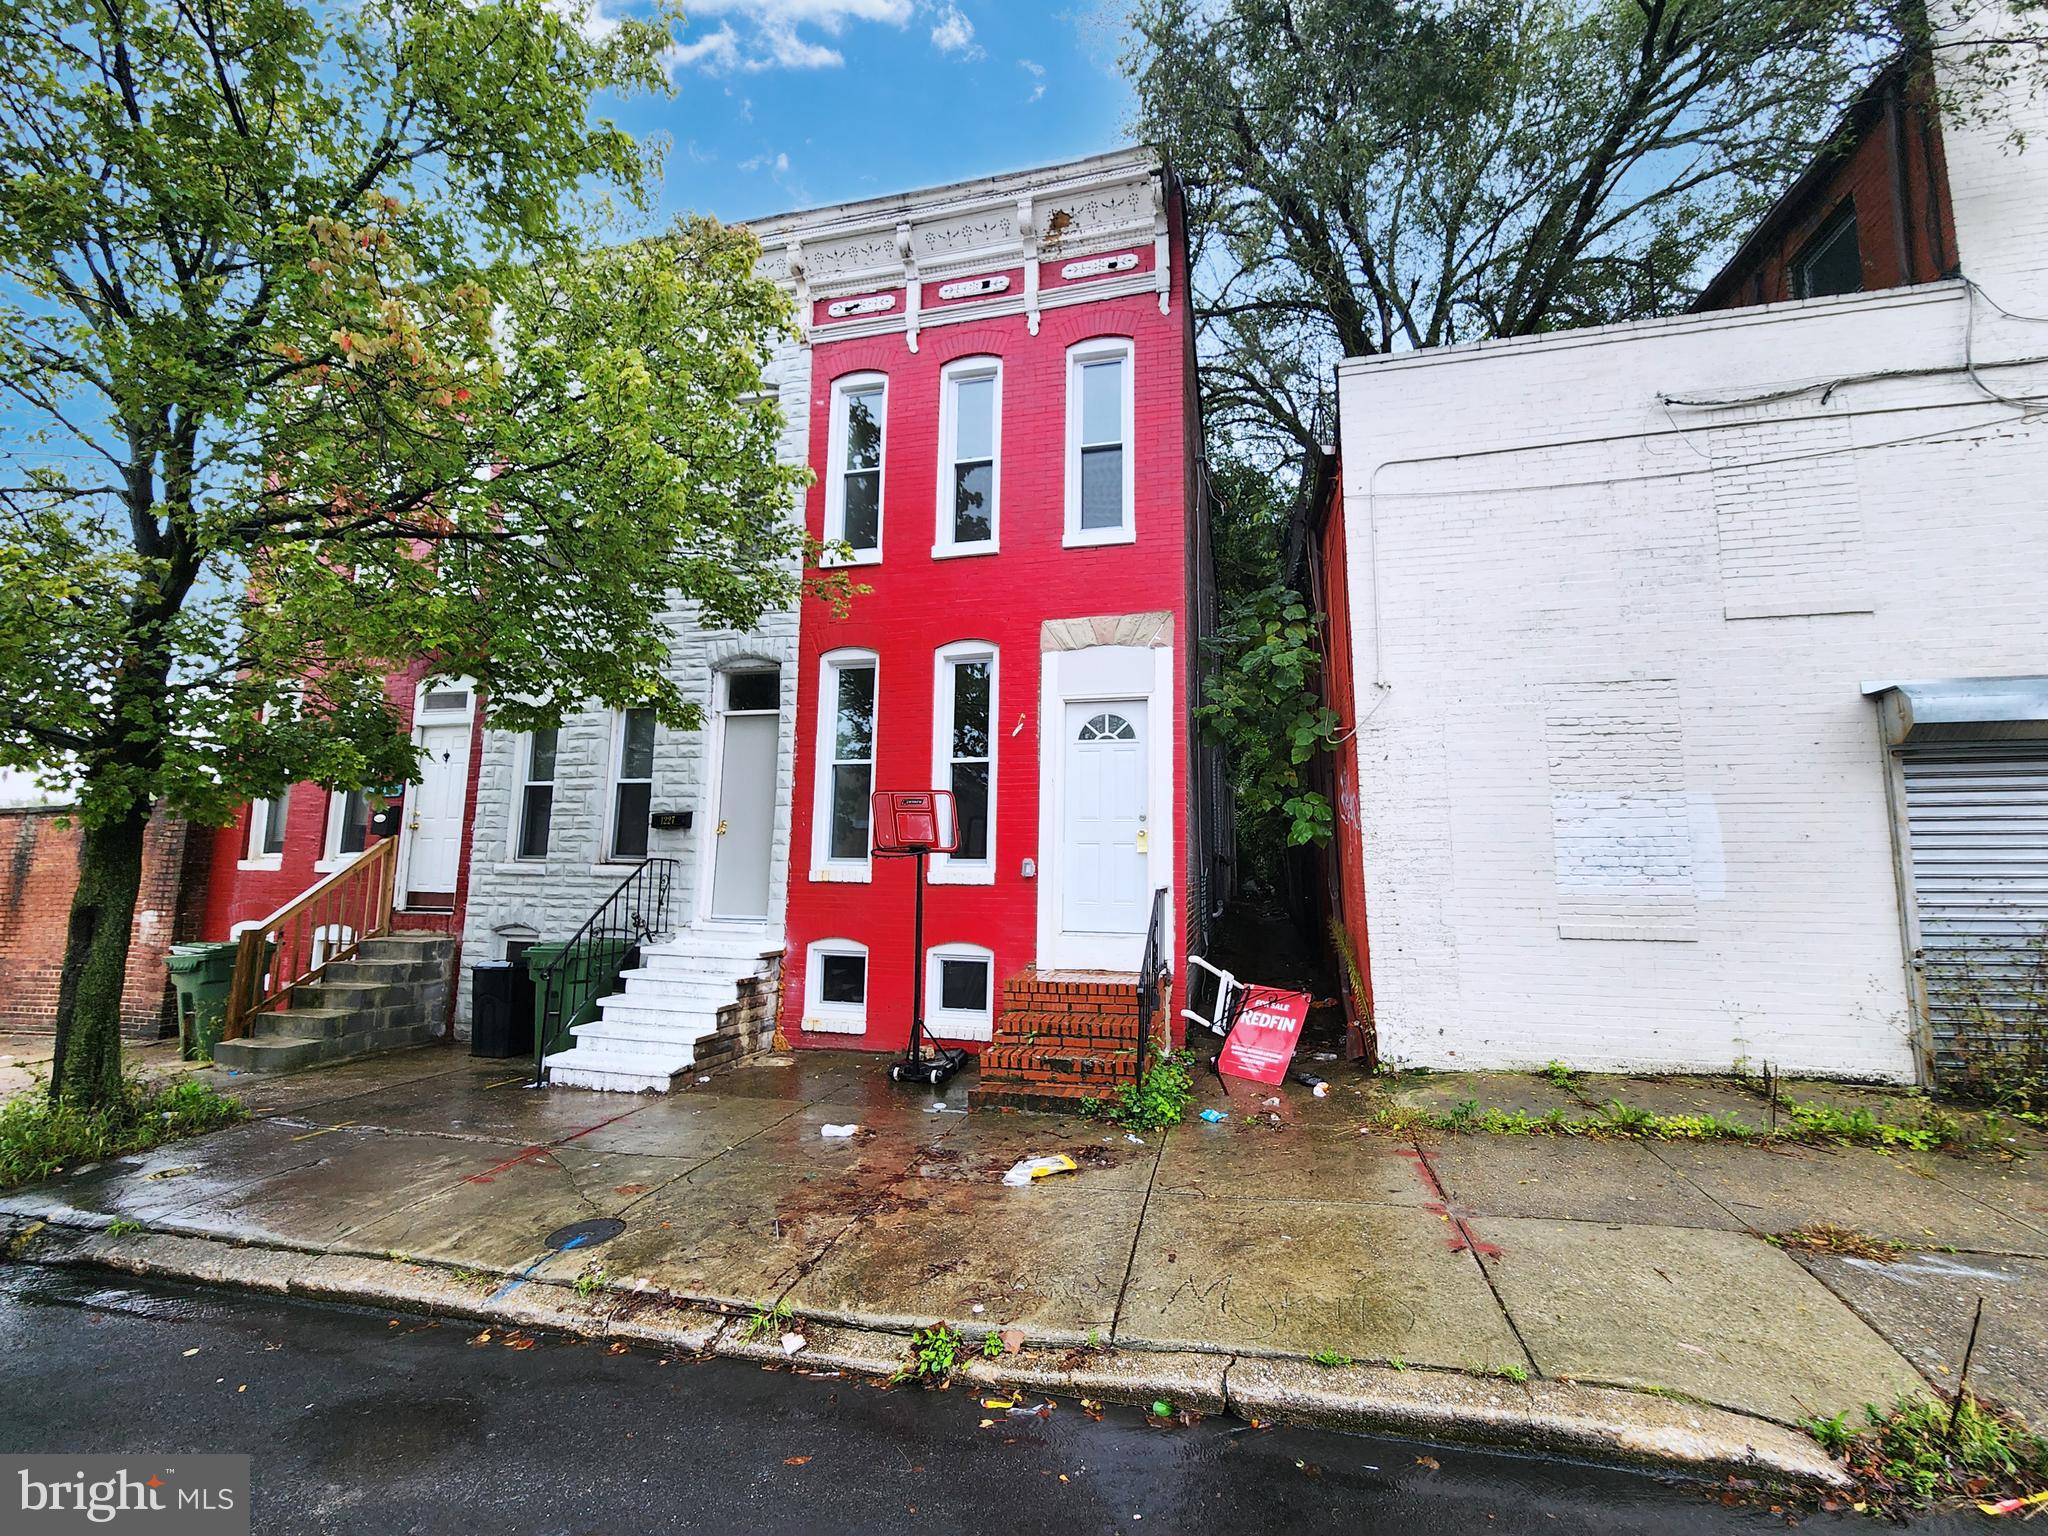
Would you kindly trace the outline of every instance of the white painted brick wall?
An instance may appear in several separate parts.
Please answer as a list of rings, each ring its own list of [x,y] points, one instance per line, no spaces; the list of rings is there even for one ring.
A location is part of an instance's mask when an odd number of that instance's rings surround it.
[[[458,1033],[466,1037],[470,1012],[468,963],[504,957],[507,929],[549,940],[568,938],[631,870],[603,863],[612,741],[612,715],[595,708],[565,716],[558,741],[557,774],[547,859],[515,862],[513,852],[521,736],[488,729],[477,790],[470,883],[464,927],[465,968],[458,999]],[[706,710],[706,727],[696,731],[657,730],[651,804],[656,809],[694,810],[696,823],[690,831],[650,831],[649,855],[679,859],[682,875],[671,913],[678,927],[696,919],[708,870],[700,857],[718,819],[708,800],[707,751],[715,672],[739,663],[769,662],[781,665],[782,685],[774,830],[770,871],[770,927],[780,929],[787,893],[796,711],[799,703],[796,610],[773,612],[751,633],[699,629],[695,605],[678,603],[667,619],[672,635],[667,675]],[[786,463],[807,461],[810,352],[793,341],[779,347],[768,372],[784,410],[785,426],[777,451]],[[801,518],[800,501],[788,515]]]
[[[2048,395],[2048,367],[1993,365],[2048,353],[2048,325],[1999,319],[1951,284],[1361,361],[1339,373],[1372,975],[1386,1055],[1404,1065],[1712,1069],[1769,1061],[1787,1070],[1906,1079],[1915,1070],[1884,758],[1864,681],[2048,671],[2048,427],[2025,422],[1962,371],[1966,355],[1997,393]],[[1947,141],[1964,269],[2020,314],[2048,315],[2048,133],[2014,156],[1996,131],[1952,130]],[[1666,398],[1721,399],[1887,373],[1769,406],[1689,407]]]

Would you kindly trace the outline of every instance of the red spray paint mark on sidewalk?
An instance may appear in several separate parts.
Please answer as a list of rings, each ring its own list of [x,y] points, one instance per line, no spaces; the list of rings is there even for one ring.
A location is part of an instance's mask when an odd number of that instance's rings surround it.
[[[1400,1148],[1397,1154],[1411,1161],[1420,1180],[1434,1198],[1425,1202],[1424,1208],[1453,1226],[1458,1234],[1446,1240],[1450,1252],[1470,1251],[1483,1258],[1497,1258],[1503,1252],[1498,1245],[1482,1240],[1473,1232],[1467,1218],[1451,1209],[1450,1198],[1424,1156],[1415,1147]]]
[[[478,1174],[465,1176],[463,1182],[492,1183],[496,1176],[530,1160],[549,1155],[553,1149],[592,1133],[639,1110],[642,1106],[637,1106],[592,1124],[561,1138],[550,1146],[528,1146],[512,1157]]]

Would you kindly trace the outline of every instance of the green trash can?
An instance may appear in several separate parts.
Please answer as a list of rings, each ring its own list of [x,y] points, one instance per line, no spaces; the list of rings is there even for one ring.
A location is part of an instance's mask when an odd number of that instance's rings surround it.
[[[188,1060],[210,1060],[223,1029],[239,942],[233,941],[173,945],[165,959],[176,996],[181,1055]]]
[[[598,1016],[597,1000],[618,990],[620,972],[631,964],[635,946],[623,933],[582,940],[573,947],[561,942],[531,943],[522,956],[532,981],[535,1035],[542,1056],[567,1047],[569,1030]]]

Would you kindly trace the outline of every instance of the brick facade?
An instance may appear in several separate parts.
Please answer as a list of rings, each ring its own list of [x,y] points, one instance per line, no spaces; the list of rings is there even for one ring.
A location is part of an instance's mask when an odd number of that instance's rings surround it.
[[[67,812],[63,806],[0,810],[0,1031],[52,1031],[71,902],[76,888],[81,832],[61,824]],[[160,812],[149,822],[121,1011],[123,1034],[136,1039],[153,1039],[175,1029],[175,1009],[164,960],[170,944],[198,938],[211,834]]]

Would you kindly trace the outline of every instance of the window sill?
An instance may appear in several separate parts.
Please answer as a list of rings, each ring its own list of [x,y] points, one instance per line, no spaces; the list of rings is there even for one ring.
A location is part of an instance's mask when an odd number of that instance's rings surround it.
[[[810,1012],[803,1018],[802,1027],[806,1033],[845,1034],[865,1034],[867,1027],[865,1014],[836,1016],[820,1012]]]
[[[871,865],[866,863],[856,864],[830,864],[812,868],[808,877],[812,883],[871,883],[872,877]]]
[[[315,861],[312,867],[316,873],[331,873],[347,867],[362,857],[362,853],[352,853],[332,856]]]
[[[960,1040],[986,1043],[992,1041],[992,1022],[987,1016],[950,1013],[940,1010],[933,1010],[926,1020],[926,1033],[935,1038],[946,1040]]]
[[[1063,548],[1099,547],[1132,544],[1136,542],[1135,528],[1123,527],[1118,529],[1080,531],[1070,530],[1063,536]]]
[[[937,885],[970,886],[992,886],[995,882],[995,871],[993,863],[959,866],[942,865],[934,861],[927,873],[928,884]]]
[[[616,860],[594,863],[590,868],[591,874],[617,877],[622,879],[643,868],[647,860]]]
[[[856,551],[850,556],[845,557],[831,556],[822,556],[818,563],[820,569],[828,569],[875,565],[881,564],[882,558],[882,551],[878,548],[870,551]]]
[[[999,544],[995,541],[973,543],[933,545],[932,559],[953,559],[995,555],[999,553]]]
[[[533,876],[545,876],[548,871],[548,863],[543,859],[513,860],[496,862],[491,867],[492,873],[500,875]]]
[[[266,855],[250,858],[244,858],[237,861],[237,869],[244,871],[269,872],[282,871],[282,855]]]

